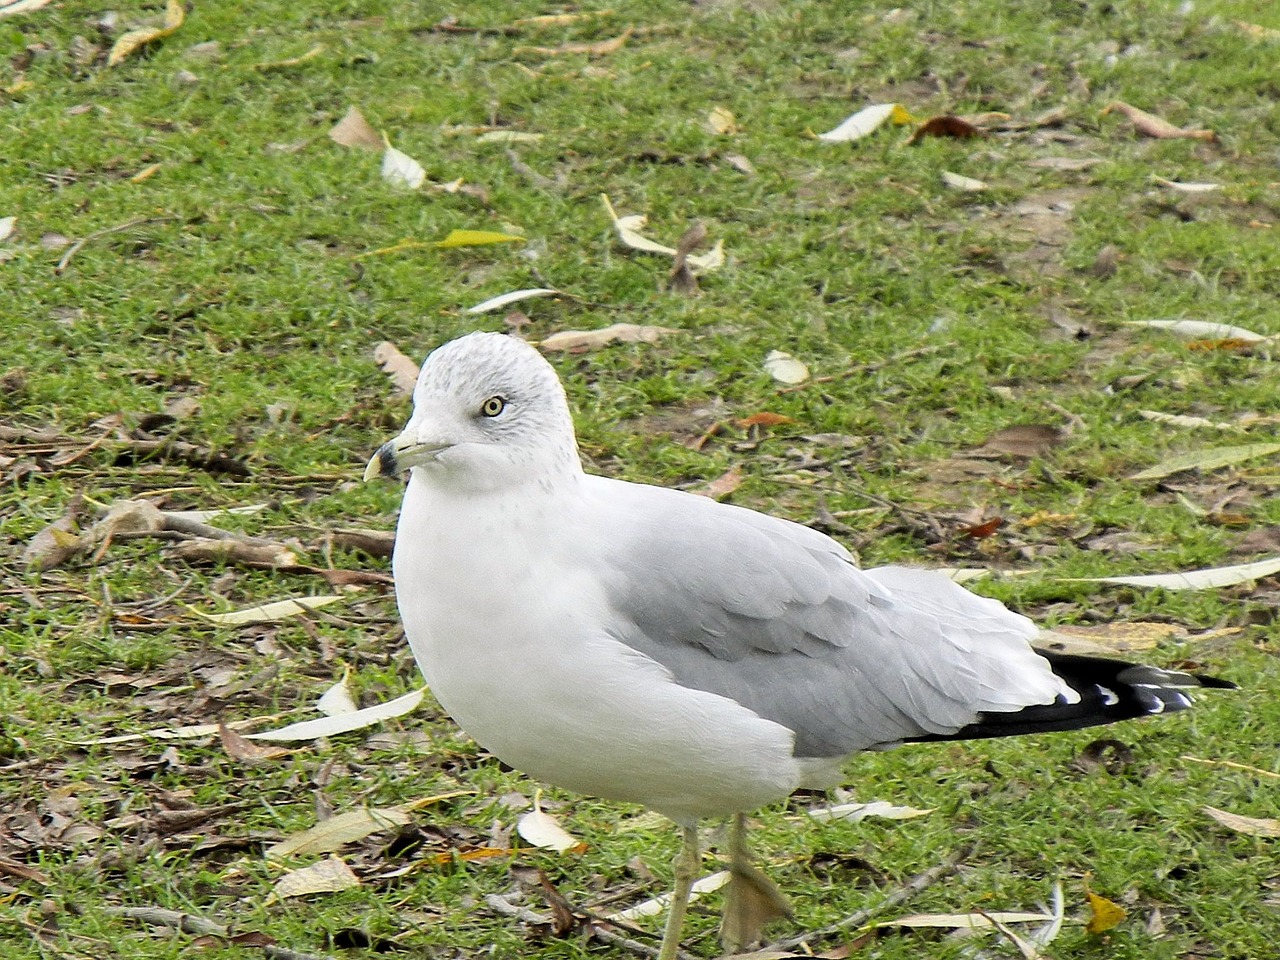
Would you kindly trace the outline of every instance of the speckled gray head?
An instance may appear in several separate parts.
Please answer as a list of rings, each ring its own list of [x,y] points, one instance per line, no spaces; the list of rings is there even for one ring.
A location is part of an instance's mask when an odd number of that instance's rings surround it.
[[[441,486],[463,485],[471,489],[490,489],[532,481],[541,483],[557,475],[581,472],[572,421],[563,388],[552,366],[532,346],[508,335],[478,332],[448,342],[431,353],[423,364],[414,390],[414,412],[402,433],[378,449],[366,468],[364,477],[394,476],[410,470]]]

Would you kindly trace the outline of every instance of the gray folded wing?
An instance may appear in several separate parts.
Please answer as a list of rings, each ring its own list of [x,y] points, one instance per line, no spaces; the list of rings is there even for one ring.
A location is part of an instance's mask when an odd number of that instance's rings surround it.
[[[797,757],[834,757],[925,735],[954,733],[987,711],[1006,712],[1053,701],[1065,689],[1027,642],[1037,632],[1031,623],[995,602],[973,595],[938,574],[892,567],[861,572],[836,541],[798,524],[677,492],[592,478],[616,509],[597,568],[612,610],[615,637],[665,666],[679,684],[726,696],[795,731]]]

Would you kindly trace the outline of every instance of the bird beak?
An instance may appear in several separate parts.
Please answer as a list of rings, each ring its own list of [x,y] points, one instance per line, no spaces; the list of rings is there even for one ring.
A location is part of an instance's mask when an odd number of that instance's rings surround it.
[[[376,477],[396,477],[413,467],[432,461],[443,451],[452,445],[446,442],[423,442],[406,437],[406,432],[380,446],[368,463],[363,474],[363,480],[368,481]]]

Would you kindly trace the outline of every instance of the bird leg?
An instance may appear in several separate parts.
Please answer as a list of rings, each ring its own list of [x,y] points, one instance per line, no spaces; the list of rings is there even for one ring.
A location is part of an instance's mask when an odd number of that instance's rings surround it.
[[[697,831],[696,825],[681,826],[682,846],[673,863],[675,885],[670,899],[668,915],[657,960],[675,960],[678,954],[683,922],[695,880],[700,866]]]
[[[720,935],[722,945],[731,953],[739,952],[760,941],[764,925],[775,919],[792,917],[792,913],[789,903],[774,883],[758,868],[752,864],[750,851],[746,841],[746,814],[737,814],[730,828],[730,868],[731,878],[727,889]]]

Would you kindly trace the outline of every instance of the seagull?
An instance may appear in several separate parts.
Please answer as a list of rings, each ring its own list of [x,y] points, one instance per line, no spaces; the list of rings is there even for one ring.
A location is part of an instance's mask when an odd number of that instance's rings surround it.
[[[1036,650],[1036,625],[996,601],[973,594],[937,572],[896,566],[861,569],[842,545],[805,525],[681,491],[584,472],[565,391],[554,369],[532,345],[507,335],[480,332],[449,341],[427,356],[415,386],[413,414],[402,432],[375,451],[364,477],[410,475],[398,522],[393,568],[398,608],[416,661],[437,700],[467,734],[502,761],[536,779],[582,794],[645,805],[673,820],[683,835],[659,960],[674,960],[700,856],[696,824],[703,818],[730,818],[730,872],[721,937],[730,951],[744,948],[766,920],[789,914],[785,897],[752,862],[745,838],[746,814],[797,790],[835,786],[850,755],[915,742],[987,738],[1071,729],[1186,709],[1194,687],[1233,687],[1228,681],[1106,659]]]

